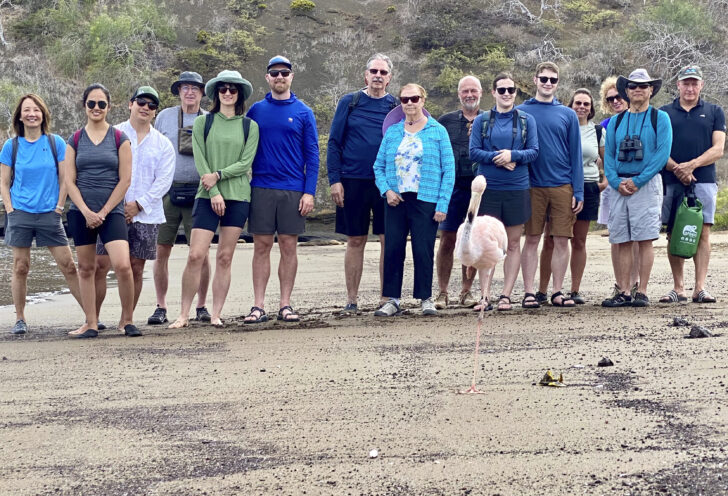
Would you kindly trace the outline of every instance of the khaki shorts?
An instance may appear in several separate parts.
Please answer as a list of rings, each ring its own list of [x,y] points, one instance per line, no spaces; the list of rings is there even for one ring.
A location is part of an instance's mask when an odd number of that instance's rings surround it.
[[[169,195],[165,195],[163,199],[163,205],[166,222],[160,226],[158,235],[157,244],[164,245],[174,245],[176,240],[180,223],[182,223],[187,241],[189,245],[191,235],[192,223],[192,214],[193,206],[185,207],[176,206],[169,200]]]
[[[576,218],[572,210],[573,187],[568,184],[556,187],[534,187],[530,188],[531,208],[531,216],[525,225],[525,234],[530,235],[542,235],[547,219],[550,223],[550,231],[552,236],[573,237],[573,228]]]

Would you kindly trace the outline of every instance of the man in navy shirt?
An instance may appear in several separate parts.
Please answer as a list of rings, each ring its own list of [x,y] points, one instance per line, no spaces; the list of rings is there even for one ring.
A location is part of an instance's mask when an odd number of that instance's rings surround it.
[[[380,237],[380,282],[382,276],[384,232],[384,201],[375,185],[373,165],[382,140],[382,125],[386,116],[397,104],[396,99],[386,91],[392,76],[392,61],[385,55],[377,53],[368,60],[364,74],[366,85],[364,89],[345,95],[339,102],[331,126],[327,150],[327,166],[332,200],[336,205],[336,232],[347,235],[347,246],[345,256],[345,277],[347,292],[347,304],[342,314],[356,314],[359,287],[363,269],[364,251],[369,231],[370,219],[372,223],[372,233]]]
[[[715,161],[723,156],[726,137],[726,126],[724,113],[721,107],[703,100],[699,97],[704,85],[702,70],[699,66],[690,65],[679,71],[677,84],[679,95],[673,102],[660,108],[670,116],[673,133],[672,149],[665,170],[666,195],[663,202],[662,222],[668,225],[669,231],[681,198],[692,183],[697,197],[703,205],[703,227],[694,261],[695,267],[695,283],[691,299],[698,303],[715,303],[715,298],[704,288],[710,256],[710,229],[713,224],[718,190]],[[674,288],[660,299],[661,304],[686,301],[683,273],[684,259],[667,253],[674,281]]]

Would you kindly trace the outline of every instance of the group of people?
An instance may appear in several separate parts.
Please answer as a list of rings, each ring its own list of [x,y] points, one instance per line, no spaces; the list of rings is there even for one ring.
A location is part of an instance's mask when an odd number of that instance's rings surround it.
[[[704,223],[695,260],[696,277],[692,300],[703,303],[716,301],[705,287],[717,193],[715,161],[723,155],[726,128],[723,109],[700,98],[704,78],[698,66],[687,66],[677,75],[678,98],[658,111],[649,102],[663,84],[642,69],[603,82],[600,109],[612,117],[595,125],[596,103],[589,89],[577,88],[567,106],[555,99],[560,69],[554,62],[539,63],[534,74],[535,97],[515,106],[519,88],[511,73],[499,73],[492,82],[493,108],[481,110],[482,85],[474,75],[460,79],[457,90],[461,108],[435,119],[425,110],[427,91],[418,84],[403,84],[396,98],[386,91],[394,73],[391,58],[378,52],[366,62],[364,88],[341,97],[332,122],[326,152],[331,196],[336,206],[336,232],[346,235],[345,274],[347,301],[342,314],[358,314],[358,292],[363,270],[364,251],[370,230],[380,238],[380,302],[375,317],[399,314],[408,235],[414,261],[413,297],[420,300],[423,315],[433,315],[447,307],[457,229],[466,217],[473,177],[483,174],[488,184],[478,213],[500,219],[508,233],[503,286],[496,309],[508,312],[519,269],[524,281],[523,309],[537,308],[547,302],[547,287],[552,280],[551,305],[568,308],[586,302],[579,288],[586,264],[586,237],[591,220],[608,224],[616,286],[602,306],[648,306],[647,287],[654,258],[652,246],[664,223],[670,229],[675,209],[689,188],[702,203]],[[31,93],[21,97],[13,115],[14,138],[7,140],[0,153],[0,191],[7,214],[5,240],[14,253],[12,290],[17,316],[13,334],[27,333],[24,309],[31,243],[49,248],[85,315],[85,323],[68,335],[88,339],[106,327],[99,320],[109,269],[116,273],[122,310],[118,328],[128,336],[142,335],[133,320],[146,260],[152,260],[157,307],[147,322],[151,325],[167,324],[168,261],[181,223],[190,248],[182,279],[181,309],[169,328],[188,327],[192,302],[196,299],[195,318],[218,327],[231,281],[231,264],[245,221],[254,240],[252,271],[254,303],[244,323],[266,322],[265,293],[271,270],[270,253],[277,236],[280,253],[278,321],[295,322],[301,318],[290,303],[297,270],[296,242],[305,229],[305,217],[313,210],[319,163],[318,138],[314,113],[291,92],[292,63],[281,55],[269,60],[265,76],[271,92],[244,112],[254,87],[235,70],[225,70],[206,83],[196,72],[183,72],[170,88],[181,104],[156,113],[161,101],[155,88],[142,85],[129,98],[129,120],[112,127],[107,120],[111,97],[102,84],[92,84],[82,94],[87,123],[65,140],[50,133],[50,112],[40,96]],[[686,301],[682,258],[669,256],[675,287],[659,301],[667,303]],[[474,295],[470,273],[463,267],[460,306],[493,309],[492,303]],[[216,232],[218,236],[210,313],[206,306],[211,270],[208,253]],[[78,260],[77,270],[61,220],[68,194],[72,202],[67,217]],[[535,291],[539,244],[542,239],[540,282]],[[213,105],[208,113],[200,108],[203,92]],[[435,265],[440,293],[431,297]],[[568,267],[571,271],[571,291],[563,292]],[[435,257],[435,240],[440,230],[440,246]]]

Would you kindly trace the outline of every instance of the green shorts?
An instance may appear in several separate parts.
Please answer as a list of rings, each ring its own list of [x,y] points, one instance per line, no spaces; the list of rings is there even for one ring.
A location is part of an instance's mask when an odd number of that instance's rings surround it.
[[[180,223],[182,222],[188,245],[190,241],[192,225],[192,214],[193,206],[185,207],[180,207],[172,204],[169,198],[169,195],[165,195],[163,199],[163,205],[166,222],[159,227],[159,232],[157,240],[157,244],[164,245],[174,245],[176,240]]]

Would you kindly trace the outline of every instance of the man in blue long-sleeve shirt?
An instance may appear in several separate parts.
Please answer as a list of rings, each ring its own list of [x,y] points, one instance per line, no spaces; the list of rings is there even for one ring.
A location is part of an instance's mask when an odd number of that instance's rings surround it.
[[[580,127],[575,112],[555,99],[559,78],[559,68],[554,62],[542,62],[537,66],[534,80],[537,90],[535,98],[530,99],[517,107],[534,117],[537,125],[539,153],[530,170],[531,194],[531,216],[525,226],[526,238],[521,259],[525,293],[522,304],[523,308],[536,308],[540,305],[533,291],[535,274],[538,263],[537,253],[539,243],[548,219],[554,247],[551,263],[553,278],[553,290],[551,301],[554,306],[575,307],[574,301],[561,293],[563,282],[569,261],[568,241],[573,235],[573,227],[576,217],[583,207],[583,169]]]
[[[277,319],[287,322],[295,322],[300,319],[289,303],[297,271],[297,236],[305,231],[305,217],[313,210],[319,164],[318,137],[314,113],[289,90],[293,79],[292,64],[286,57],[275,56],[268,63],[266,78],[271,90],[263,99],[252,106],[247,115],[257,123],[260,131],[260,138],[257,152],[252,168],[250,216],[248,229],[254,236],[254,252],[252,268],[255,303],[244,323],[266,322],[267,316],[264,311],[264,300],[267,283],[270,275],[270,253],[277,232],[280,252],[279,270],[280,294],[280,306]]]
[[[336,205],[336,232],[347,235],[347,244],[344,263],[347,294],[347,304],[341,314],[349,315],[358,313],[358,291],[363,269],[364,251],[371,222],[372,233],[380,237],[380,282],[383,265],[384,227],[384,210],[385,202],[375,184],[373,167],[382,139],[382,125],[386,116],[397,104],[397,100],[386,91],[392,76],[392,62],[385,54],[377,53],[368,60],[364,74],[366,85],[364,89],[345,95],[339,102],[331,125],[327,150],[327,168],[332,200]]]
[[[632,242],[639,242],[640,264],[639,285],[633,300],[625,291],[603,301],[601,306],[610,307],[637,306],[642,307],[649,305],[646,289],[654,260],[653,241],[658,238],[661,227],[662,189],[661,171],[669,159],[672,143],[672,128],[668,114],[651,106],[649,101],[659,90],[663,81],[651,78],[645,69],[635,69],[628,78],[620,76],[617,81],[617,90],[624,100],[629,102],[629,110],[611,118],[607,129],[604,158],[605,175],[611,187],[618,192],[610,197],[609,235],[610,243],[619,245],[617,261],[614,268],[618,286],[622,288],[629,288],[630,271],[632,264]]]

